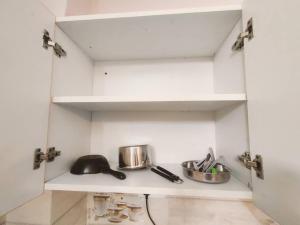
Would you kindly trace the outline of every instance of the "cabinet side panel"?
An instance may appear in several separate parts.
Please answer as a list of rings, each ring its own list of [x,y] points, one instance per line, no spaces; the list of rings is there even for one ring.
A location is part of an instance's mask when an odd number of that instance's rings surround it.
[[[229,107],[220,111],[216,112],[216,150],[219,156],[224,156],[234,175],[241,181],[246,184],[251,183],[251,174],[249,170],[241,166],[240,162],[237,160],[237,156],[249,150],[247,114],[247,109],[246,104],[241,104],[243,105]],[[240,20],[218,51],[214,59],[214,87],[216,93],[245,93],[244,74],[244,55],[243,51],[239,52],[232,52],[231,47],[238,35],[242,30],[242,21]]]
[[[80,156],[88,154],[90,146],[91,113],[77,109],[51,104],[49,125],[48,146],[51,147],[53,146],[62,152],[61,156],[57,158],[54,162],[48,163],[46,169],[46,179],[48,180],[57,176],[69,170],[72,163]],[[56,40],[67,52],[67,56],[60,58],[54,57],[52,92],[52,96],[71,95],[91,95],[92,93],[93,62],[64,34],[60,29],[56,27]]]
[[[249,150],[248,132],[247,115],[247,110],[245,104],[240,104],[242,105],[228,107],[217,112],[216,113],[216,150],[218,156],[224,156],[225,159],[232,171],[233,175],[246,185],[251,184],[251,172],[246,168],[239,162],[237,157],[244,152]]]
[[[93,65],[93,61],[87,56],[84,53],[60,28],[56,26],[55,29],[55,39],[67,52],[67,56],[59,58],[54,56],[53,73],[52,92],[52,96],[92,95],[93,79],[93,73],[94,69]]]
[[[216,54],[214,58],[214,88],[216,93],[245,93],[244,57],[244,51],[236,52],[232,51],[231,48],[237,37],[242,30],[242,21],[240,20],[236,25],[231,33],[221,46],[219,50]]]

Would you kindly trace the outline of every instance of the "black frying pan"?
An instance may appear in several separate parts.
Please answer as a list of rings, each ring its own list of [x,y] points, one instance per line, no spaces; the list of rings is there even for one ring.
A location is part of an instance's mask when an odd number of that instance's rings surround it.
[[[73,165],[71,169],[71,173],[76,175],[89,174],[94,174],[101,173],[110,174],[117,178],[122,180],[126,178],[126,176],[124,173],[117,171],[111,169],[109,164],[107,160],[104,156],[100,155],[87,155],[79,158]]]

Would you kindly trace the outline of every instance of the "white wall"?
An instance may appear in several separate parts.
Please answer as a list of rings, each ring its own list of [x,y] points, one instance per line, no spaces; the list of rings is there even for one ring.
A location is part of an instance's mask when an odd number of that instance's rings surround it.
[[[213,63],[211,58],[190,58],[186,59],[169,59],[151,60],[129,61],[98,62],[95,66],[94,83],[94,95],[102,95],[153,96],[174,96],[194,95],[202,93],[213,93]]]
[[[103,113],[93,113],[92,132],[91,149],[92,153],[104,154],[110,160],[118,163],[118,147],[123,146],[139,144],[149,144],[153,153],[154,162],[159,163],[181,163],[187,160],[204,158],[207,153],[210,146],[215,148],[215,131],[214,114],[209,112],[208,113],[190,112],[107,112]]]

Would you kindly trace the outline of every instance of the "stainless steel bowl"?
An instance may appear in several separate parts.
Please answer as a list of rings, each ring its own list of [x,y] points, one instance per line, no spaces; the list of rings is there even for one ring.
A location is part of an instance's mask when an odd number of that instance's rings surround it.
[[[221,164],[216,165],[217,173],[218,174],[214,174],[205,172],[200,172],[194,169],[194,162],[200,162],[196,160],[193,161],[187,161],[182,163],[183,172],[186,177],[192,180],[205,183],[218,184],[228,182],[231,176],[231,174],[228,168]]]
[[[120,147],[119,150],[119,168],[122,169],[126,169],[130,170],[146,168],[150,165],[150,161],[148,153],[148,145],[137,145],[135,146],[128,146]]]

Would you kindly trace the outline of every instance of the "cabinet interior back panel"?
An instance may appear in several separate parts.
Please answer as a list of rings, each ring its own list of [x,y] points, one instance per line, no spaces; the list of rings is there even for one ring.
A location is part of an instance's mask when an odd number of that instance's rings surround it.
[[[215,145],[214,117],[214,113],[210,112],[101,112],[93,112],[92,127],[91,149],[92,153],[100,153],[106,155],[111,161],[118,161],[118,147],[126,145],[146,144],[150,145],[154,155],[154,161],[158,163],[180,163],[184,160],[197,159],[204,157],[209,147]],[[188,96],[203,93],[213,93],[213,63],[211,58],[187,58],[185,59],[169,59],[126,61],[116,61],[98,62],[95,64],[94,79],[94,95],[115,96],[154,96],[158,97],[167,96]]]
[[[148,97],[155,96],[159,97],[164,96],[191,96],[203,93],[213,93],[213,63],[211,58],[187,58],[185,59],[143,60],[135,61],[117,61],[99,62],[95,64],[94,81],[94,95],[119,96],[141,96]]]
[[[185,160],[200,159],[205,156],[210,146],[214,148],[215,144],[215,133],[214,114],[210,112],[203,113],[195,112],[93,112],[91,147],[91,153],[104,154],[111,161],[118,162],[118,148],[121,146],[141,144],[149,144],[152,152],[154,162],[159,163],[180,163]]]

